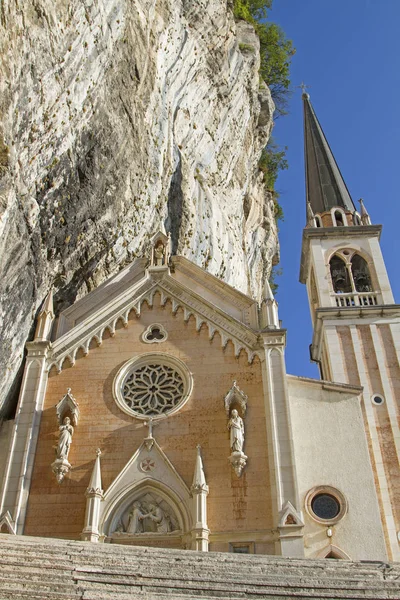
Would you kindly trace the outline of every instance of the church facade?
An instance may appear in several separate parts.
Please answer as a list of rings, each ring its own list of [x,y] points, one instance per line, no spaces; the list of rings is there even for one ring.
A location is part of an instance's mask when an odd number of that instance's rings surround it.
[[[91,543],[127,544],[199,550],[361,560],[399,560],[400,501],[399,432],[400,372],[400,305],[395,305],[379,244],[381,227],[372,224],[364,206],[356,210],[307,95],[303,93],[307,187],[307,224],[304,230],[300,279],[307,285],[313,328],[311,356],[320,366],[321,381],[286,374],[285,359],[286,334],[279,321],[277,305],[267,281],[261,305],[181,256],[171,256],[168,236],[162,230],[154,235],[146,254],[55,318],[51,291],[40,312],[34,341],[27,343],[27,358],[15,420],[3,425],[0,435],[0,466],[3,478],[0,500],[0,531],[26,535],[85,540]]]

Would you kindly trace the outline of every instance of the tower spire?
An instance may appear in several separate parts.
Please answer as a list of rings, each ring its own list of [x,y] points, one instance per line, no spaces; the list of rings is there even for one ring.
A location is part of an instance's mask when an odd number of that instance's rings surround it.
[[[356,209],[350,195],[335,159],[319,122],[310,101],[310,95],[303,90],[304,130],[306,183],[306,200],[314,213],[321,213],[335,207],[340,207],[353,213]]]

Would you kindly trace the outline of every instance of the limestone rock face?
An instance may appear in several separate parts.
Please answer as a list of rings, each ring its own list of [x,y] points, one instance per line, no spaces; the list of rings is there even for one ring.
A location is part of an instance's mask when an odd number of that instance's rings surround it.
[[[57,312],[82,296],[147,248],[149,237],[163,225],[171,233],[173,252],[186,256],[245,293],[260,298],[264,278],[268,275],[277,246],[272,197],[266,192],[257,165],[262,147],[266,144],[272,125],[273,104],[267,88],[259,89],[259,44],[252,27],[243,22],[235,23],[227,0],[43,0],[24,2],[5,0],[0,4],[0,273],[1,307],[0,404],[5,401],[22,360],[24,344],[32,331],[34,318],[50,286],[54,287]]]

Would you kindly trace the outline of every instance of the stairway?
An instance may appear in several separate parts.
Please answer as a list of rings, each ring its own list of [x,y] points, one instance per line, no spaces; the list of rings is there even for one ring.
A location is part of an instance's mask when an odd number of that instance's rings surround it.
[[[103,544],[0,534],[0,600],[54,600],[58,599],[105,600],[186,600],[193,598],[205,600],[217,599],[343,599],[400,599],[400,563],[392,564],[365,561],[356,562],[327,559],[316,560],[280,558],[263,555],[244,555],[224,553],[211,553]]]

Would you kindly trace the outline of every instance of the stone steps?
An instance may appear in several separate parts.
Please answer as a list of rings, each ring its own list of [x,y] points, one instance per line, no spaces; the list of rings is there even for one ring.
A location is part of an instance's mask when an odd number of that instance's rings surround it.
[[[287,559],[262,555],[239,555],[224,553],[207,553],[116,545],[100,544],[0,534],[0,600],[37,599],[126,600],[130,599],[179,600],[198,598],[203,600],[254,599],[356,599],[361,598],[375,600],[400,599],[400,564],[389,565],[377,562],[359,562],[328,560]]]

